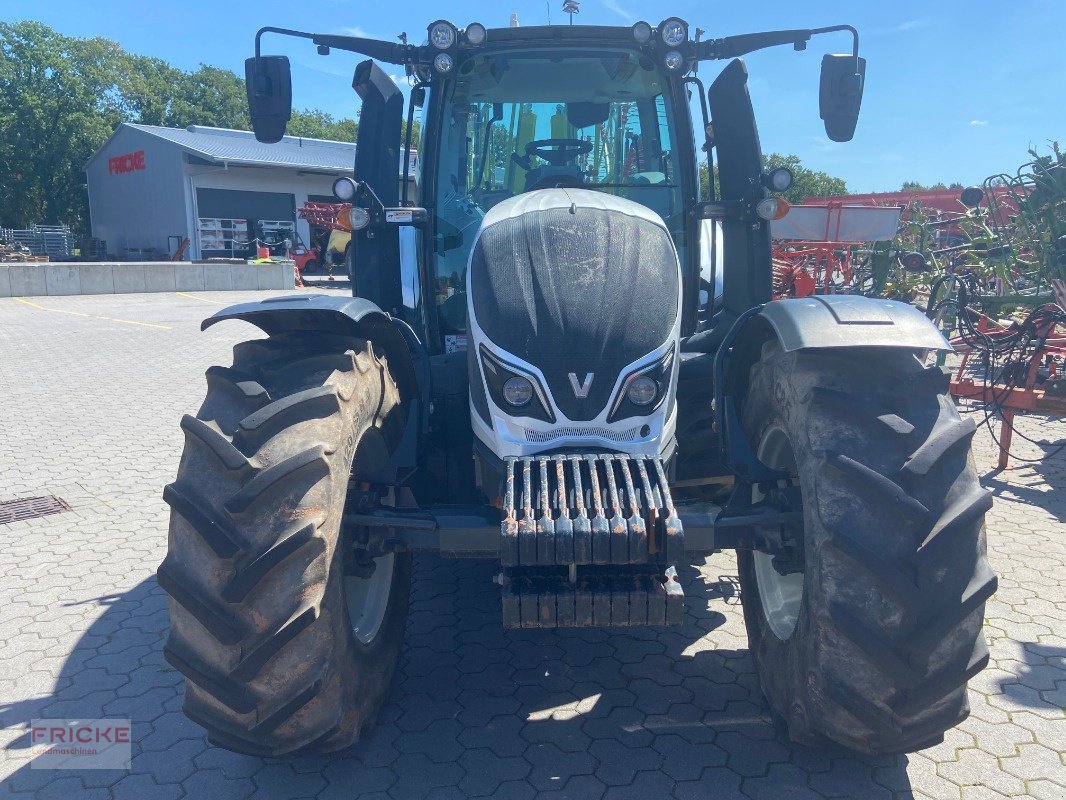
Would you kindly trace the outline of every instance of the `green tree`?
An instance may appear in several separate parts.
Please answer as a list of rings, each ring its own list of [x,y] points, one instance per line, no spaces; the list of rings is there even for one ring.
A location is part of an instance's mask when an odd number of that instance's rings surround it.
[[[962,184],[957,182],[953,182],[949,184],[942,182],[938,182],[934,184],[928,185],[915,181],[904,181],[901,187],[900,191],[919,191],[942,190],[961,190],[964,188]]]
[[[841,195],[848,193],[844,179],[831,176],[825,172],[809,169],[803,166],[798,156],[773,153],[764,157],[764,169],[768,171],[780,167],[787,167],[792,171],[794,178],[793,186],[781,196],[790,203],[799,204],[808,198]]]
[[[186,127],[191,124],[243,130],[250,130],[250,125],[244,80],[231,71],[201,64],[195,72],[184,73],[173,89],[166,125],[174,127]]]
[[[127,54],[124,74],[120,76],[124,115],[127,120],[144,124],[165,126],[173,124],[171,118],[174,89],[185,77],[184,73],[158,58]]]
[[[286,130],[287,135],[347,142],[355,142],[358,131],[358,125],[354,120],[346,118],[337,119],[327,112],[316,110],[294,111]]]
[[[125,52],[117,43],[103,38],[81,39],[65,36],[38,22],[0,23],[0,198],[0,227],[25,227],[32,223],[68,223],[80,234],[88,233],[88,214],[84,164],[122,122],[181,127],[200,125],[249,130],[250,126],[243,79],[232,72],[205,64],[192,71],[182,71],[159,59]],[[295,112],[288,132],[295,135],[355,142],[358,123],[318,111]]]
[[[824,172],[812,170],[803,166],[798,156],[773,153],[763,157],[764,170],[768,171],[780,167],[787,167],[792,171],[794,179],[792,187],[782,195],[789,203],[799,204],[808,198],[847,194],[847,189],[845,180],[831,176]],[[710,178],[706,163],[700,163],[701,196],[709,197]],[[717,173],[714,178],[716,197],[718,193]]]
[[[0,22],[0,198],[0,226],[21,227],[34,222],[70,222],[77,225],[87,218],[84,163],[124,118],[119,77],[125,54],[116,43],[102,38],[78,39],[68,38],[37,22],[26,21],[12,24]]]

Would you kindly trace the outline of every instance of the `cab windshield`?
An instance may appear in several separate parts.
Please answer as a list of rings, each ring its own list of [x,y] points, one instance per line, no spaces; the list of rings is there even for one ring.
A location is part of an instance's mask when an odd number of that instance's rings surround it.
[[[464,62],[445,96],[436,184],[436,295],[443,335],[466,333],[465,278],[470,249],[484,214],[500,201],[524,192],[553,187],[579,187],[607,192],[645,205],[664,218],[680,249],[684,222],[673,116],[668,110],[667,81],[651,60],[631,51],[605,50],[574,57],[572,51],[536,51],[477,56]]]

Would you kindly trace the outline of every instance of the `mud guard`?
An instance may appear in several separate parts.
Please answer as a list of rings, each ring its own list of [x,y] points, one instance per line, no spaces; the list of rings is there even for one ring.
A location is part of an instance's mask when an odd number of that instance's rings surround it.
[[[770,325],[786,352],[801,349],[818,348],[887,346],[950,351],[954,350],[933,323],[916,307],[902,302],[851,295],[827,295],[782,300],[765,305],[760,314]]]
[[[754,307],[743,313],[726,335],[715,357],[713,380],[718,430],[722,431],[723,460],[737,473],[755,481],[772,479],[772,473],[757,460],[739,425],[741,404],[746,397],[751,368],[760,358],[763,344],[776,338],[786,352],[808,349],[844,348],[905,348],[923,351],[953,351],[952,347],[932,322],[918,308],[902,302],[848,295],[830,295],[780,300]]]
[[[311,294],[277,297],[223,308],[200,324],[203,331],[221,321],[236,319],[251,323],[271,336],[292,331],[314,331],[354,336],[370,340],[380,354],[386,358],[399,390],[402,404],[409,410],[407,431],[400,445],[401,449],[414,448],[414,443],[405,440],[417,438],[417,427],[424,429],[424,415],[429,406],[422,399],[429,391],[428,360],[420,342],[407,324],[390,316],[366,298]],[[412,434],[412,422],[416,426]]]

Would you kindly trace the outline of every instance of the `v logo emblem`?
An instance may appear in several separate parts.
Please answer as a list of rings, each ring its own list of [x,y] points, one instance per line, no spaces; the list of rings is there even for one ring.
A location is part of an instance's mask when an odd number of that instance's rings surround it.
[[[586,374],[583,382],[579,384],[576,373],[570,372],[568,376],[575,398],[583,399],[588,397],[594,377],[594,373],[590,372]]]

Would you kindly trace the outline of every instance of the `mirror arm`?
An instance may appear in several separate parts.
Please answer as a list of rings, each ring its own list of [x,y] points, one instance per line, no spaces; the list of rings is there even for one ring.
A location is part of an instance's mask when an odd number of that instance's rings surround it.
[[[427,209],[419,207],[401,207],[395,208],[385,207],[371,186],[365,182],[357,181],[356,191],[352,204],[366,208],[371,218],[371,226],[378,228],[386,227],[390,225],[421,227],[429,222],[429,214]]]
[[[255,37],[255,56],[257,59],[261,57],[261,39],[264,33],[277,33],[283,35],[309,39],[313,39],[314,35],[309,33],[294,30],[268,26],[258,30]]]
[[[708,40],[697,45],[697,59],[702,60],[716,60],[733,58],[763,49],[790,43],[798,50],[805,49],[807,43],[812,36],[839,31],[850,31],[853,37],[853,53],[857,60],[859,53],[859,33],[852,25],[837,25],[820,28],[773,31],[740,35]]]
[[[315,45],[358,53],[383,62],[400,65],[418,61],[419,48],[412,45],[404,45],[373,39],[340,35],[318,34],[276,27],[263,27],[257,31],[255,39],[255,54],[258,59],[261,54],[261,38],[264,33],[272,33],[311,40]]]
[[[418,61],[419,47],[411,45],[404,45],[385,41],[349,36],[322,34],[314,34],[311,39],[317,45],[358,53],[383,62],[399,65],[406,64]]]

